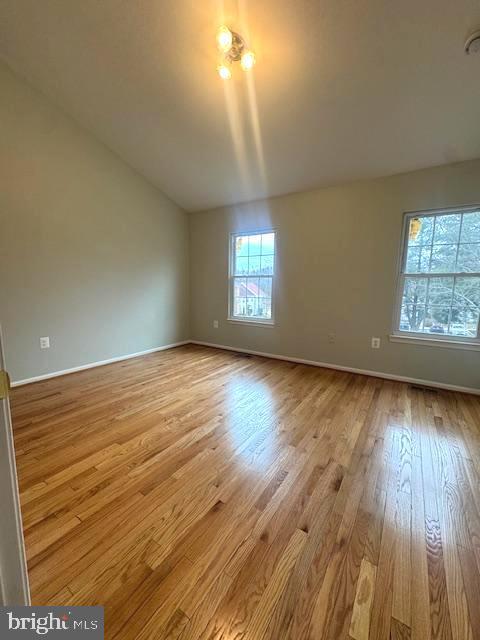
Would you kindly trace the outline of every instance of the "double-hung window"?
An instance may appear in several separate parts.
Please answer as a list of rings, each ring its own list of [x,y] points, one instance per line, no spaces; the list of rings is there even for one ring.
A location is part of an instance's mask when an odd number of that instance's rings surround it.
[[[480,207],[404,215],[403,252],[399,277],[398,296],[394,332],[398,336],[428,338],[453,342],[480,344]]]
[[[273,324],[273,296],[275,272],[275,231],[267,231],[262,233],[250,234],[239,233],[232,234],[230,248],[229,297],[229,318],[233,320]]]

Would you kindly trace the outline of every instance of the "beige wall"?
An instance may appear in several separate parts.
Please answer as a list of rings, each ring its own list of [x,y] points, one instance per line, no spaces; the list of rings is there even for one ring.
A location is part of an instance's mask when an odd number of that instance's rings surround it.
[[[480,352],[393,343],[388,338],[391,331],[403,211],[443,207],[480,202],[480,161],[473,161],[382,179],[290,195],[238,206],[190,214],[192,338],[197,340],[386,373],[480,389]],[[227,277],[229,232],[250,231],[267,228],[277,229],[277,292],[275,302],[276,323],[274,328],[237,325],[227,321],[228,284]],[[369,343],[372,336],[381,337],[381,350],[372,350]],[[336,333],[336,344],[329,344],[328,333]],[[212,328],[214,319],[219,320],[219,329]]]
[[[0,74],[0,321],[4,329],[7,365],[15,381],[188,339],[188,224],[186,214],[91,136],[1,65]],[[39,350],[39,336],[50,336],[50,350]]]
[[[186,214],[96,140],[0,64],[0,321],[5,332],[7,364],[15,381],[136,352],[191,338],[214,343],[480,389],[480,352],[391,343],[388,338],[391,328],[397,264],[403,212],[480,202],[480,160],[392,177],[303,193],[190,215],[191,331],[189,327],[188,221]],[[227,273],[229,232],[272,228],[277,230],[278,269],[275,328],[236,325],[227,321]],[[39,337],[50,336],[51,349],[39,349]],[[383,339],[379,351],[369,348],[372,335]],[[329,333],[336,333],[335,344],[327,342]],[[214,319],[219,320],[219,329],[212,328]]]

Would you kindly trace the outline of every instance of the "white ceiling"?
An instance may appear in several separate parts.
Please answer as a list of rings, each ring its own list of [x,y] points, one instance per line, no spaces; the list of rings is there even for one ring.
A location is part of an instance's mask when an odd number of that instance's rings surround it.
[[[186,210],[195,210],[351,180],[390,174],[480,156],[480,55],[465,56],[462,45],[472,29],[480,28],[480,1],[474,0],[240,0],[236,2],[205,0],[2,0],[0,4],[0,53],[9,65],[50,97]],[[233,80],[225,84],[216,74],[215,31],[222,21],[246,35],[258,58],[253,76],[236,69]]]

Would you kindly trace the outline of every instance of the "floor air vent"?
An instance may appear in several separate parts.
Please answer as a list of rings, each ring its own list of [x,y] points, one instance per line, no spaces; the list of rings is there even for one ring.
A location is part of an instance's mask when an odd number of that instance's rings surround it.
[[[438,390],[435,388],[420,385],[410,384],[409,387],[413,390],[423,391],[423,392],[427,391],[437,393]]]

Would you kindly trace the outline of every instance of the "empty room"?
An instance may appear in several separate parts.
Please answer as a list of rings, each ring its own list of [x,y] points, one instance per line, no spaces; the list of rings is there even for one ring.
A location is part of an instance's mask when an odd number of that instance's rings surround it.
[[[480,4],[471,0],[262,0],[0,0],[0,563],[0,638],[81,637],[121,640],[480,640]]]

